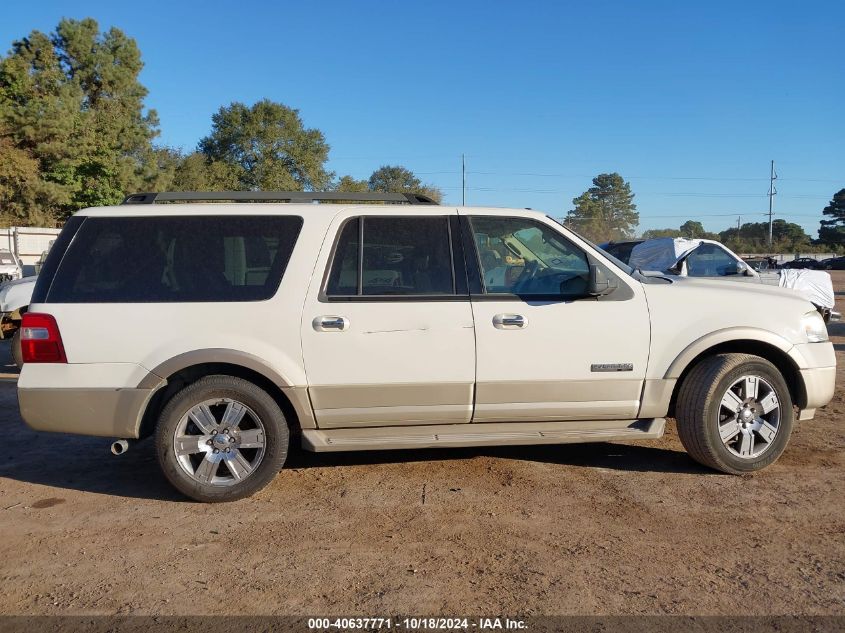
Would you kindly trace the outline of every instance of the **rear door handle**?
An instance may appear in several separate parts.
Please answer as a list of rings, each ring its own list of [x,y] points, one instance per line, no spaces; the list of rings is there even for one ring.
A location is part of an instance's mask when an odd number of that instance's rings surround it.
[[[526,327],[528,323],[527,319],[524,316],[516,314],[498,314],[493,317],[493,324],[496,329],[522,329]]]
[[[313,328],[317,331],[346,331],[349,327],[349,321],[347,318],[340,316],[317,316],[312,322]]]

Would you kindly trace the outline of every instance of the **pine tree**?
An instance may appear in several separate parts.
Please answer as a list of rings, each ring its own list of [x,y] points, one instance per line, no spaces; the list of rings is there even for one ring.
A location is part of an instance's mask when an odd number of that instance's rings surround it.
[[[628,183],[617,172],[607,174],[600,174],[593,179],[593,186],[572,201],[575,207],[567,216],[567,222],[575,231],[594,241],[616,241],[632,238],[640,217],[633,201],[634,196]]]
[[[844,188],[835,193],[829,205],[823,209],[823,214],[832,219],[824,219],[820,221],[821,226],[819,230],[819,240],[827,244],[834,245],[840,245],[845,244],[845,188]]]

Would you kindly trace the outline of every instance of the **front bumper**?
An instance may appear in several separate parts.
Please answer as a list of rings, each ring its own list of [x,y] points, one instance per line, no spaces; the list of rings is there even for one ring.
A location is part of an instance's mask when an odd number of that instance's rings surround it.
[[[801,405],[798,417],[799,421],[812,419],[815,415],[816,408],[826,405],[833,398],[836,381],[836,366],[799,370],[804,384],[805,400]]]
[[[798,366],[804,389],[803,401],[796,403],[800,407],[798,420],[808,420],[814,417],[816,409],[829,403],[833,397],[836,384],[836,355],[832,343],[828,341],[823,343],[809,343],[797,345],[790,351],[790,355]]]

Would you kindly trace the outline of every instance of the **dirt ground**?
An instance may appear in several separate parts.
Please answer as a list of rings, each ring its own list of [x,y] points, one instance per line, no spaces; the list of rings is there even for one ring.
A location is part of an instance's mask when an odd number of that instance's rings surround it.
[[[267,614],[384,616],[401,614],[845,614],[845,388],[845,323],[830,327],[840,364],[837,396],[812,422],[800,423],[784,456],[766,472],[750,477],[722,476],[699,467],[685,456],[672,425],[663,439],[637,445],[611,444],[323,455],[297,454],[270,486],[254,498],[227,505],[200,505],[179,498],[158,472],[149,442],[136,445],[122,458],[109,455],[109,440],[34,433],[24,426],[17,412],[14,377],[0,381],[0,614]],[[840,311],[845,312],[845,272],[834,272]]]

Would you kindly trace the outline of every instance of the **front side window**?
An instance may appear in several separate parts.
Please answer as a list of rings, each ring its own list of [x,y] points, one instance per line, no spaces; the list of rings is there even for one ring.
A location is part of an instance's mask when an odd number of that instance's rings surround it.
[[[404,217],[373,216],[352,219],[346,222],[338,238],[326,287],[326,296],[452,295],[455,291],[448,218],[444,216]]]
[[[472,217],[471,222],[486,294],[511,294],[523,296],[585,296],[589,283],[589,264],[585,253],[549,227],[537,222],[522,218],[488,217]]]
[[[87,218],[79,229],[61,262],[49,291],[47,301],[57,303],[79,303],[255,301],[271,298],[278,288],[302,224],[302,218],[291,216],[156,216],[119,218]]]
[[[702,243],[686,258],[687,274],[694,277],[715,276],[726,276],[738,274],[737,265],[737,260],[730,255],[723,249],[714,244]]]

